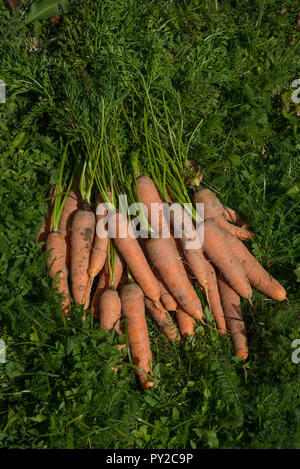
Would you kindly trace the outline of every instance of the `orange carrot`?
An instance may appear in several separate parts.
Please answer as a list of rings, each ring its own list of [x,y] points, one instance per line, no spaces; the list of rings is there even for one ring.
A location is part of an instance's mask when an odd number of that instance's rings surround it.
[[[50,274],[53,278],[57,273],[58,279],[57,285],[59,293],[61,293],[63,297],[62,304],[62,310],[63,314],[68,314],[68,307],[70,302],[69,297],[68,279],[68,275],[66,267],[66,245],[65,240],[62,234],[56,231],[51,231],[48,236],[46,243],[46,249],[50,251],[50,256],[47,265],[50,270]]]
[[[96,289],[95,290],[92,300],[91,299],[90,309],[96,319],[99,315],[99,304],[100,298],[102,294],[106,287],[106,274],[103,269],[100,274]]]
[[[135,282],[130,282],[123,286],[120,293],[122,312],[123,317],[127,323],[128,331],[128,339],[131,353],[134,365],[138,367],[136,371],[138,375],[141,385],[144,389],[149,388],[154,386],[154,381],[147,381],[147,374],[153,375],[149,362],[152,362],[152,356],[145,313],[144,297],[143,292],[139,286]]]
[[[89,306],[89,298],[86,297],[86,289],[89,278],[88,273],[89,261],[95,230],[95,216],[88,204],[84,203],[81,209],[76,212],[73,218],[70,245],[70,258],[71,262],[70,269],[70,273],[73,297],[76,304],[84,304],[85,309]]]
[[[224,237],[228,246],[241,263],[252,286],[271,298],[278,301],[283,301],[286,297],[286,291],[282,285],[268,273],[254,257],[242,242],[232,235],[224,230]]]
[[[202,249],[183,249],[184,256],[187,262],[189,268],[192,273],[195,277],[199,284],[207,294],[208,284],[207,273],[205,267],[204,255]]]
[[[195,203],[204,203],[204,218],[205,220],[210,218],[214,220],[217,225],[233,234],[238,237],[245,240],[249,239],[254,236],[251,232],[244,228],[239,227],[231,224],[227,221],[226,216],[226,210],[218,199],[213,192],[208,189],[203,189],[199,186],[196,190],[195,195]]]
[[[176,313],[176,318],[181,335],[186,338],[194,334],[195,319],[188,314],[183,310],[179,308],[177,308]]]
[[[169,311],[176,311],[177,307],[177,303],[176,301],[167,289],[159,273],[156,269],[153,269],[154,274],[156,277],[160,287],[161,293],[161,297],[160,299],[164,307]],[[146,244],[145,246],[145,254],[146,252]]]
[[[100,274],[98,283],[91,302],[90,308],[93,314],[97,317],[99,312],[99,303],[100,297],[105,288],[109,288],[113,286],[117,289],[121,279],[123,271],[124,263],[123,261],[117,253],[115,253],[114,270],[114,275],[113,282],[111,282],[108,264],[108,260],[106,260],[105,264]]]
[[[121,304],[121,301],[118,293],[113,286],[107,289],[101,294],[99,302],[99,322],[100,328],[104,329],[109,332],[114,328],[119,334],[120,332]]]
[[[207,298],[209,305],[211,311],[213,315],[220,333],[222,335],[226,334],[226,324],[222,307],[215,270],[212,264],[205,258],[204,259],[206,268],[208,284]]]
[[[166,286],[179,305],[190,315],[197,319],[202,319],[203,313],[201,303],[187,276],[178,253],[171,241],[167,238],[154,238],[146,240],[146,247],[151,264],[157,269]]]
[[[65,237],[66,243],[67,254],[66,255],[66,263],[68,269],[70,265],[70,245],[71,229],[73,217],[76,211],[80,208],[81,204],[81,197],[79,193],[74,191],[70,191],[67,196],[65,201],[59,221],[58,231]]]
[[[178,239],[185,259],[192,273],[195,277],[201,287],[207,292],[207,283],[205,263],[200,237],[193,224],[192,219],[179,204],[173,204],[171,212],[171,222],[175,232],[178,231]],[[182,229],[178,229],[180,225]]]
[[[108,215],[108,210],[104,204],[102,196],[100,195],[97,200],[96,205],[96,231],[93,243],[89,264],[88,272],[89,278],[88,283],[86,289],[86,295],[89,297],[94,278],[97,276],[102,269],[105,263],[107,257],[108,245],[108,239],[107,227],[103,225],[104,218]],[[97,214],[97,211],[101,203],[104,209],[101,214]]]
[[[110,333],[113,329],[119,334],[125,334],[124,327],[120,328],[121,310],[121,301],[118,293],[114,287],[110,287],[102,292],[99,301],[99,327]],[[127,346],[125,344],[118,344],[118,350],[120,351]],[[111,369],[117,372],[120,366],[116,366]]]
[[[134,188],[138,199],[146,206],[149,223],[160,237],[156,244],[154,238],[146,242],[147,249],[151,262],[155,266],[168,289],[177,302],[196,318],[201,319],[203,315],[201,303],[189,281],[183,266],[176,246],[176,242],[170,233],[169,225],[162,209],[162,200],[152,179],[147,176],[137,178],[137,185],[138,189]],[[191,254],[190,256],[195,270],[204,283],[203,276],[201,276],[201,267],[198,266],[199,258]],[[167,265],[170,260],[172,263],[172,267]],[[183,281],[183,285],[180,285],[179,281]],[[187,306],[186,302],[190,303]]]
[[[231,208],[227,207],[224,207],[224,214],[227,220],[236,225],[243,228],[248,228],[248,226],[244,220],[242,218],[240,214]]]
[[[247,299],[251,300],[252,291],[244,269],[236,255],[235,251],[232,251],[227,244],[225,234],[226,230],[221,229],[213,220],[209,219],[204,222],[204,244],[203,248],[207,256],[220,271],[226,279],[239,295]]]
[[[182,306],[185,305],[186,310],[200,320],[203,315],[201,304],[188,278],[182,263],[176,246],[176,242],[170,232],[169,224],[163,210],[162,200],[154,183],[150,177],[147,176],[137,177],[137,185],[134,189],[137,199],[141,201],[146,207],[148,220],[151,226],[159,237],[150,239],[146,241],[146,248],[151,261],[153,265],[159,273],[162,280],[173,297],[180,303],[178,298],[180,297]],[[167,265],[172,258],[172,267]],[[191,305],[186,305],[186,301],[191,301]],[[183,285],[178,284],[183,280]],[[182,294],[184,290],[186,297]],[[157,243],[153,242],[157,238]]]
[[[169,313],[162,307],[160,309],[156,308],[152,301],[146,298],[145,299],[145,304],[146,310],[152,317],[159,327],[160,331],[161,331],[172,341],[180,341],[180,334]]]
[[[156,233],[164,236],[165,237],[169,237],[170,232],[168,223],[163,211],[163,204],[162,200],[154,183],[149,176],[141,176],[137,178],[137,189],[134,185],[133,189],[136,196],[138,200],[142,202],[145,206],[147,210],[147,217],[151,226],[156,232]]]
[[[228,329],[232,336],[235,351],[236,355],[246,360],[248,356],[248,351],[246,330],[242,315],[241,303],[239,295],[234,291],[226,281],[222,275],[218,275],[218,282],[219,288],[223,309],[225,316]]]
[[[112,213],[109,219],[109,226],[116,227],[116,231],[114,241],[118,249],[129,268],[132,274],[141,287],[145,295],[152,300],[157,307],[161,294],[159,285],[146,259],[140,246],[131,229],[127,219],[122,213]]]
[[[177,307],[177,303],[176,301],[166,288],[162,281],[158,278],[158,282],[160,287],[161,295],[161,301],[165,308],[169,311],[175,311]]]
[[[81,198],[80,194],[76,192],[71,190],[68,194],[65,201],[59,221],[59,231],[62,235],[66,236],[70,236],[72,222],[72,218],[76,211],[80,208],[81,204]]]

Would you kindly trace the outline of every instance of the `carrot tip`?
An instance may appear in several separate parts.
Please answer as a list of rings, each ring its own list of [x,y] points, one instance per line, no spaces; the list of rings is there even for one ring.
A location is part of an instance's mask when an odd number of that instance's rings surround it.
[[[202,323],[203,319],[203,314],[202,310],[196,310],[195,313],[195,315],[194,315],[196,319],[200,320]]]
[[[158,301],[153,301],[154,306],[159,310],[162,311],[165,309],[160,301],[161,300],[156,300]]]
[[[94,276],[89,276],[89,278],[86,287],[85,292],[82,299],[82,304],[84,304],[84,309],[87,309],[89,306],[89,298],[93,281],[94,280]],[[88,299],[88,304],[87,302]]]
[[[286,295],[286,292],[284,288],[283,290],[280,295],[280,293],[279,293],[276,299],[278,300],[276,301],[286,301],[288,305],[289,303],[289,301]]]
[[[246,350],[237,350],[236,352],[236,356],[237,356],[243,359],[244,360],[246,360],[248,356],[248,351]]]
[[[155,384],[154,381],[144,381],[142,384],[142,388],[145,389],[151,388],[154,387]]]

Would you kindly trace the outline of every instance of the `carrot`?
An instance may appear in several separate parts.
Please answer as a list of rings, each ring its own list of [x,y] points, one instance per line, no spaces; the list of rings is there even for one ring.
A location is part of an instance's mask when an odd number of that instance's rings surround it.
[[[75,213],[81,206],[81,197],[78,193],[74,191],[70,191],[67,196],[60,216],[58,230],[65,238],[66,242],[66,247],[67,251],[66,256],[66,263],[68,269],[70,265],[70,241],[72,220]]]
[[[209,219],[204,222],[204,244],[203,248],[207,256],[220,271],[235,291],[241,296],[247,299],[251,300],[252,291],[244,269],[240,261],[236,256],[236,252],[231,250],[227,244],[225,235],[228,231],[221,229],[213,220]]]
[[[242,218],[240,214],[231,208],[227,207],[224,207],[224,214],[226,219],[231,222],[235,224],[240,227],[244,228],[248,228],[247,224],[246,223]]]
[[[63,235],[57,231],[53,231],[48,234],[46,245],[46,249],[50,251],[50,256],[47,262],[48,267],[50,270],[50,274],[53,278],[57,273],[58,277],[57,285],[59,293],[61,293],[63,297],[62,304],[62,310],[63,314],[68,314],[69,311],[68,308],[70,302],[69,295],[68,279],[68,275],[66,267],[66,245],[65,240]]]
[[[111,213],[109,220],[109,227],[116,227],[116,231],[114,239],[115,244],[129,268],[133,276],[141,287],[145,295],[152,300],[157,307],[161,294],[159,285],[136,238],[135,238],[127,219],[122,213]]]
[[[107,289],[101,294],[99,302],[99,322],[100,328],[104,329],[109,332],[114,328],[119,334],[120,332],[121,304],[121,301],[118,293],[113,286]]]
[[[108,260],[106,260],[105,264],[100,274],[98,283],[92,299],[90,308],[92,312],[95,316],[98,316],[99,308],[99,303],[100,297],[105,288],[109,288],[113,285],[117,289],[121,279],[123,271],[124,263],[123,261],[117,253],[115,253],[114,270],[114,275],[113,282],[111,282],[108,264]]]
[[[100,298],[106,286],[106,274],[103,269],[100,274],[96,289],[95,290],[92,300],[91,299],[90,309],[93,314],[95,318],[98,318],[99,312],[99,304]]]
[[[134,189],[137,199],[141,201],[146,207],[148,220],[157,237],[158,234],[160,238],[153,238],[146,241],[146,248],[150,259],[153,265],[159,273],[168,290],[178,303],[185,305],[186,310],[197,318],[202,320],[203,314],[201,304],[188,278],[181,261],[180,256],[176,247],[176,242],[170,232],[169,225],[162,208],[163,204],[162,200],[154,183],[150,177],[146,176],[142,176],[137,178]],[[170,260],[172,267],[168,264]],[[183,285],[179,284],[183,280]],[[190,300],[192,304],[187,304]],[[184,290],[185,294],[181,294]],[[180,298],[182,303],[178,299]]]
[[[113,329],[119,334],[125,334],[124,327],[120,328],[121,310],[121,301],[118,293],[113,286],[103,291],[99,299],[99,327],[110,333]],[[118,350],[120,351],[127,346],[125,344],[118,344]],[[117,366],[112,368],[113,371],[118,371],[119,366]]]
[[[171,221],[175,234],[177,232],[179,243],[180,243],[183,255],[192,273],[196,278],[200,286],[207,292],[208,283],[204,257],[201,245],[200,237],[193,224],[192,219],[180,204],[173,204],[171,212]]]
[[[161,297],[160,299],[164,307],[169,311],[176,311],[177,307],[177,302],[167,289],[159,273],[156,269],[153,269],[154,274],[156,277],[159,284],[161,293]],[[145,246],[145,254],[146,252],[146,244]]]
[[[178,253],[171,241],[167,238],[155,238],[146,240],[146,247],[151,264],[157,269],[167,288],[180,306],[190,315],[197,319],[202,319],[203,313],[201,303],[192,285],[189,280]]]
[[[180,334],[169,313],[162,307],[160,309],[156,308],[152,301],[146,298],[145,299],[145,304],[146,310],[152,317],[159,327],[160,331],[161,331],[172,341],[180,341]]]
[[[64,236],[70,236],[72,222],[72,218],[76,211],[80,208],[81,204],[81,198],[80,194],[72,190],[68,194],[64,203],[63,209],[60,216],[59,225],[59,232]]]
[[[176,301],[169,292],[166,288],[162,281],[158,278],[158,282],[160,287],[161,295],[161,301],[164,307],[169,311],[175,311],[177,307],[177,303]],[[156,276],[157,278],[157,273]]]
[[[134,185],[133,190],[138,200],[142,202],[145,206],[147,210],[147,217],[152,228],[158,234],[168,237],[170,236],[170,230],[165,215],[163,211],[163,204],[162,200],[154,183],[149,176],[141,176],[136,179],[137,187]]]
[[[220,333],[222,335],[226,334],[226,323],[222,306],[218,287],[217,278],[213,265],[205,258],[206,272],[207,270],[208,287],[207,298],[210,308],[215,320]]]
[[[135,282],[130,282],[123,286],[120,293],[122,312],[123,317],[127,323],[128,331],[128,339],[131,353],[134,365],[138,367],[136,371],[138,375],[141,385],[144,389],[149,388],[154,386],[154,381],[147,381],[147,374],[153,375],[150,365],[152,361],[152,357],[145,313],[144,297],[143,292],[139,286]]]
[[[286,291],[282,285],[267,272],[249,251],[243,243],[235,237],[229,233],[224,231],[224,237],[227,244],[236,257],[240,261],[249,280],[252,286],[261,292],[273,299],[279,301],[286,299]]]
[[[83,202],[80,210],[77,211],[73,219],[71,241],[71,278],[73,295],[75,302],[84,305],[84,310],[88,308],[90,301],[90,296],[92,283],[88,272],[92,247],[95,235],[96,218],[91,208],[91,195],[95,180],[97,171],[100,154],[103,158],[102,148],[104,127],[104,102],[102,98],[101,133],[99,142],[84,135],[84,139],[86,147],[87,156],[82,162],[81,174],[78,183]]]
[[[90,210],[90,205],[85,202],[82,205],[81,209],[76,212],[73,218],[70,242],[70,262],[71,260],[70,273],[73,297],[76,304],[84,304],[85,310],[89,304],[89,295],[86,297],[86,288],[89,280],[88,271],[90,254],[94,237],[95,227],[95,214]]]
[[[223,276],[218,274],[218,282],[219,288],[222,304],[227,326],[232,336],[235,351],[236,355],[246,360],[248,356],[248,351],[246,330],[242,315],[241,303],[239,295],[234,291],[226,281]]]
[[[195,192],[195,203],[204,203],[204,219],[206,220],[210,218],[213,219],[218,226],[228,231],[232,234],[242,239],[247,240],[254,236],[251,232],[244,228],[233,225],[228,222],[226,218],[226,210],[218,199],[213,192],[208,189],[203,189],[199,186]]]
[[[195,319],[188,314],[186,312],[179,308],[177,308],[176,313],[176,318],[181,335],[186,338],[194,334]]]
[[[49,204],[51,213],[51,227],[52,231],[48,234],[46,244],[46,249],[51,252],[48,261],[48,265],[51,276],[58,275],[58,291],[63,295],[62,306],[62,310],[63,314],[67,314],[70,301],[69,295],[68,278],[68,274],[66,264],[66,259],[67,253],[66,242],[64,234],[59,231],[59,223],[72,180],[71,180],[67,187],[67,177],[63,178],[65,163],[67,157],[68,143],[64,149],[61,159],[58,181],[56,185],[51,189],[50,196],[55,195]],[[66,193],[63,192],[66,186]]]
[[[108,244],[109,240],[106,227],[104,226],[102,222],[108,213],[108,209],[106,207],[102,214],[97,214],[97,210],[100,205],[104,203],[101,195],[97,198],[96,207],[96,231],[91,252],[89,264],[88,273],[89,278],[86,289],[86,294],[89,298],[91,289],[94,279],[99,273],[102,269],[107,258]]]
[[[162,209],[162,200],[152,179],[147,176],[137,177],[137,188],[134,188],[138,199],[146,206],[148,219],[153,229],[158,233],[160,238],[157,243],[153,242],[155,238],[146,242],[148,253],[152,263],[157,269],[166,286],[176,301],[184,307],[186,311],[195,316],[196,318],[201,319],[203,315],[201,303],[189,281],[183,266],[176,246],[176,242],[171,235],[168,222]],[[199,264],[201,260],[197,254],[191,252],[189,256],[196,273],[203,284],[205,284],[204,276],[201,271]],[[187,305],[182,290],[187,294],[187,301],[192,301],[191,305]],[[172,268],[167,265],[172,257]],[[182,289],[178,281],[183,281]],[[155,266],[157,262],[160,267]],[[163,276],[162,272],[168,274]],[[182,303],[178,299],[180,296]],[[178,210],[182,210],[180,206]],[[166,249],[165,253],[163,245]],[[175,288],[176,284],[176,290],[171,290]],[[172,280],[175,280],[175,285]]]
[[[219,227],[220,227],[226,230],[237,237],[243,240],[248,240],[254,236],[250,231],[245,228],[242,228],[229,223],[228,222],[225,217],[224,215],[217,217],[215,220]]]

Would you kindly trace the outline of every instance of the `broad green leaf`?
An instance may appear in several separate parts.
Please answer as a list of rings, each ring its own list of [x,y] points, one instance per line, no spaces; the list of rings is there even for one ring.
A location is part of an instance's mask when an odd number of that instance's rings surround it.
[[[142,425],[138,430],[135,430],[132,432],[135,438],[140,438],[146,442],[148,443],[151,438],[151,435],[148,434],[148,429],[146,425]]]
[[[40,339],[38,334],[35,328],[33,328],[34,330],[30,335],[30,340],[33,342],[40,342]]]
[[[158,402],[149,396],[145,396],[144,400],[152,407],[156,407],[158,403],[156,403]]]
[[[34,421],[35,422],[39,423],[46,420],[47,418],[46,416],[39,414],[38,415],[30,418],[30,420]]]
[[[219,444],[219,441],[215,430],[206,430],[206,435],[207,443],[210,448],[218,448]]]
[[[177,407],[173,407],[172,412],[172,417],[174,421],[175,419],[175,421],[179,419],[180,415],[178,410]]]
[[[7,376],[11,379],[13,379],[17,377],[22,375],[24,372],[24,365],[21,363],[20,363],[13,361],[8,361],[6,364],[6,370]]]
[[[25,132],[21,132],[15,137],[11,143],[11,150],[14,150],[18,148],[23,148],[27,141],[27,136]]]
[[[297,183],[293,186],[287,191],[287,195],[293,196],[294,195],[298,194],[300,190],[300,183]]]
[[[295,275],[300,279],[300,263],[294,271]]]
[[[68,12],[71,6],[68,0],[42,0],[38,1],[36,0],[31,6],[30,12],[26,20],[25,24],[39,20],[46,19],[59,15],[63,12]]]
[[[190,444],[192,449],[196,449],[197,447],[196,443],[192,440],[190,440]]]
[[[239,155],[237,154],[231,154],[230,157],[231,162],[233,166],[240,166],[241,164],[241,160]]]

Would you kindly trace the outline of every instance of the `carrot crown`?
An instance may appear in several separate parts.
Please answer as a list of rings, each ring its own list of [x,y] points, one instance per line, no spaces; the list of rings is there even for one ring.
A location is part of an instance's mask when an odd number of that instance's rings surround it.
[[[65,186],[67,185],[68,173],[64,176],[64,171],[65,163],[67,156],[68,144],[66,144],[62,157],[60,166],[58,182],[57,182],[55,194],[54,199],[53,211],[52,222],[52,227],[53,231],[58,231],[59,222],[61,215],[66,199],[71,187],[73,179],[73,174],[67,187]]]
[[[80,190],[83,202],[91,203],[91,195],[95,179],[99,161],[100,158],[103,153],[104,124],[105,120],[104,105],[104,101],[102,97],[102,111],[101,120],[100,135],[99,142],[94,142],[89,135],[83,134],[83,138],[85,143],[85,149],[87,153],[87,158],[84,159],[79,185]]]

